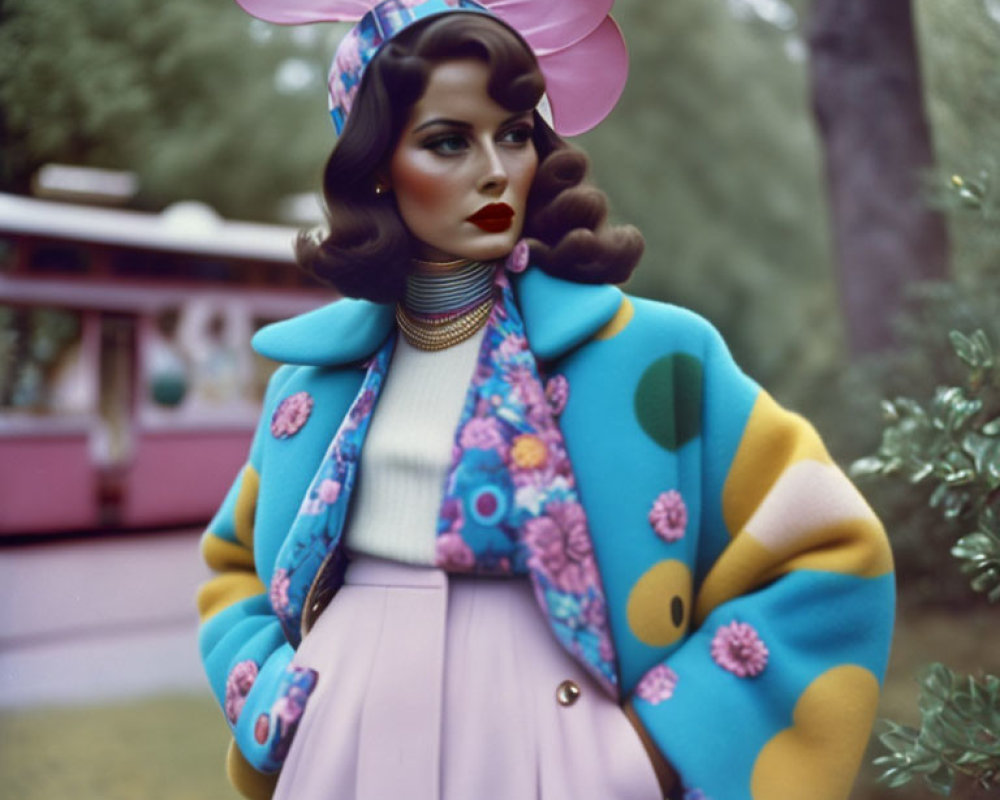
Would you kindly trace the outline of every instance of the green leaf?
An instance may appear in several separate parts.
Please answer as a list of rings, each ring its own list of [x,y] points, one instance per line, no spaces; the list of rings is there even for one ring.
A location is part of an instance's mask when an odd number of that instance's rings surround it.
[[[954,330],[949,333],[949,339],[956,354],[961,360],[974,367],[977,366],[976,353],[974,345],[972,340],[957,330]]]
[[[857,460],[852,463],[849,468],[849,472],[850,476],[856,479],[869,477],[887,473],[886,469],[887,463],[877,456],[869,456]]]
[[[982,433],[988,436],[995,436],[1000,435],[1000,417],[996,417],[983,425],[981,429]]]

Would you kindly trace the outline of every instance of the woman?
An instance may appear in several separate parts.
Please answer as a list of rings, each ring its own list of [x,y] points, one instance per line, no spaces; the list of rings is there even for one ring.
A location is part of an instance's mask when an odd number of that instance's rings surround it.
[[[205,557],[220,574],[201,591],[201,646],[210,680],[232,726],[231,776],[246,795],[304,798],[645,798],[674,794],[718,799],[845,798],[867,741],[891,627],[892,564],[880,525],[804,421],[784,411],[735,367],[712,327],[681,309],[625,296],[610,283],[624,281],[642,250],[636,231],[607,227],[602,195],[581,185],[585,163],[549,127],[537,109],[546,85],[529,44],[491,11],[468,0],[385,0],[365,16],[340,48],[334,69],[333,116],[344,128],[324,174],[331,229],[325,239],[300,242],[300,261],[352,298],[264,330],[254,340],[259,352],[285,363],[271,381],[250,458],[204,538]]]

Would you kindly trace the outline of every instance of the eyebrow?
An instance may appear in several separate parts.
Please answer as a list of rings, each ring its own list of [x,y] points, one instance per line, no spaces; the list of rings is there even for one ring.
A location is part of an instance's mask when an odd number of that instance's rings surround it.
[[[473,128],[472,124],[464,121],[441,117],[439,118],[434,118],[414,128],[411,133],[415,134],[427,128],[440,125],[446,127],[451,127],[466,130]],[[502,122],[500,127],[507,125],[519,120],[532,112],[524,111],[513,114]]]

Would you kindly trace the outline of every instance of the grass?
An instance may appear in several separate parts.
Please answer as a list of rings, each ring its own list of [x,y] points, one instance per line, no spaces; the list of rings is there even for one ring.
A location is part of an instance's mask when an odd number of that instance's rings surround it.
[[[61,797],[76,800],[230,800],[239,796],[229,786],[224,773],[224,759],[229,735],[216,702],[207,696],[170,696],[100,707],[58,708],[4,713],[0,718],[0,797],[4,800],[54,800]]]
[[[61,797],[76,800],[234,800],[238,797],[226,781],[223,764],[229,735],[216,703],[207,695],[162,697],[98,707],[38,709],[0,714],[0,800],[53,800]],[[881,713],[902,722],[916,723],[917,672],[921,664],[941,659],[957,670],[977,673],[982,667],[996,674],[1000,667],[990,631],[995,627],[996,609],[978,607],[960,615],[939,611],[901,612]],[[851,800],[921,800],[937,797],[915,785],[893,790],[874,785],[875,770],[868,765],[858,783]],[[970,800],[975,794],[955,791],[955,800]]]

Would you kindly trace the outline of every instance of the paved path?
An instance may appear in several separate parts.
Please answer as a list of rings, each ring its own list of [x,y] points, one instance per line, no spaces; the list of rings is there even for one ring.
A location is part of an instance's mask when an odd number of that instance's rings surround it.
[[[177,530],[122,537],[100,538],[0,548],[0,708],[85,703],[172,691],[207,690],[197,653],[194,594],[199,583],[209,575],[198,554],[199,530]]]

